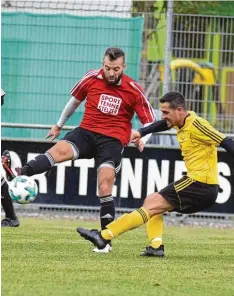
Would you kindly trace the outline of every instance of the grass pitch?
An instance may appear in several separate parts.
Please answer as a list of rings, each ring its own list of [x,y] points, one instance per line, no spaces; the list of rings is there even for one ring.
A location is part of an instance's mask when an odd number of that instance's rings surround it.
[[[98,223],[66,220],[46,220],[34,218],[20,218],[21,226],[17,228],[2,228],[2,296],[80,296],[117,296],[127,295],[138,296],[164,295],[168,296],[179,295],[199,295],[226,296],[234,295],[234,229],[221,229],[186,227],[166,227],[164,240],[166,255],[165,259],[140,257],[139,253],[147,244],[147,239],[145,227],[126,233],[113,241],[113,252],[109,254],[96,254],[92,252],[92,245],[79,237],[75,230],[78,225],[90,228],[98,228]]]

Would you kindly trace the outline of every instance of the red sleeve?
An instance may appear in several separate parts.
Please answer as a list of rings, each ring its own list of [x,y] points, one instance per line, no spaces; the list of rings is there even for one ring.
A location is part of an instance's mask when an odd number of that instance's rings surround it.
[[[84,101],[86,98],[88,90],[89,84],[93,77],[95,77],[97,73],[97,71],[93,70],[89,70],[91,71],[87,72],[83,78],[75,84],[75,86],[71,89],[70,94],[78,100],[80,101]]]
[[[155,121],[155,117],[153,108],[152,107],[149,102],[145,96],[143,91],[141,87],[137,84],[135,82],[131,82],[132,87],[137,91],[136,98],[136,103],[134,107],[134,109],[142,124],[146,124]]]

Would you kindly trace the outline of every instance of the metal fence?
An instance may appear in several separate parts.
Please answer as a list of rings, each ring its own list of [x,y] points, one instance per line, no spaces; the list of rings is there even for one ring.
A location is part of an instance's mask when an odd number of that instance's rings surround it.
[[[52,14],[64,13],[73,15],[86,16],[96,16],[127,17],[131,17],[132,1],[130,0],[73,0],[2,0],[2,10],[10,12],[31,12],[35,13]]]
[[[183,93],[187,99],[188,107],[207,119],[220,130],[226,133],[233,133],[234,129],[234,27],[234,17],[225,17],[173,14],[172,29],[170,34],[171,42],[170,54],[171,58],[170,69],[169,90],[177,90]],[[158,30],[154,31],[154,36],[147,40],[145,49],[148,53],[146,61],[146,65],[147,69],[146,74],[141,77],[146,93],[151,101],[155,108],[158,108],[158,99],[162,93],[162,83],[164,79],[164,73],[163,60],[160,54],[163,50],[165,43],[166,27],[166,23],[161,15],[161,21],[162,26],[158,25]]]
[[[159,108],[158,99],[163,94],[165,48],[166,42],[166,36],[169,36],[171,45],[169,51],[170,56],[169,89],[171,90],[175,89],[180,91],[187,97],[188,107],[207,119],[216,127],[221,131],[228,134],[234,134],[234,21],[234,17],[216,16],[186,15],[173,13],[171,32],[166,32],[167,18],[165,13],[157,13],[149,11],[143,11],[138,13],[134,12],[134,16],[144,16],[144,28],[142,36],[142,46],[139,82],[143,87],[150,102],[158,113]],[[42,13],[66,13],[76,15],[88,15],[92,16],[99,15],[125,17],[131,17],[132,13],[132,1],[100,1],[99,6],[96,1],[89,0],[87,1],[82,0],[64,1],[53,0],[43,1],[30,1],[26,0],[22,1],[10,0],[12,1],[2,1],[2,12],[22,11]],[[85,36],[80,36],[81,40]],[[45,122],[39,122],[41,125]]]

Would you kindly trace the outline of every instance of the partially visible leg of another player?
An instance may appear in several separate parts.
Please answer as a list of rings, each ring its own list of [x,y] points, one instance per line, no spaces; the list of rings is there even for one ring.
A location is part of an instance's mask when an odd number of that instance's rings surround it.
[[[121,234],[128,231],[136,228],[148,222],[149,223],[147,227],[149,237],[151,246],[146,249],[144,256],[154,256],[161,257],[164,255],[164,251],[163,246],[161,241],[162,235],[163,224],[161,215],[165,212],[174,210],[174,208],[161,194],[157,193],[153,193],[147,196],[142,207],[128,214],[123,215],[115,221],[106,226],[107,229],[105,229],[100,232],[96,230],[87,230],[81,227],[77,228],[77,232],[84,238],[89,240],[93,243],[99,248],[103,248],[113,239],[117,237]]]
[[[13,203],[10,196],[8,191],[8,187],[9,187],[5,177],[1,174],[1,204],[5,213],[5,217],[1,222],[1,227],[18,227],[20,224],[15,212],[14,208]],[[7,162],[8,166],[12,167],[14,171],[16,166],[18,166],[18,164],[14,162],[12,164],[10,153],[9,151],[4,151],[2,155],[2,163],[4,159]],[[11,173],[6,174],[8,181],[11,181],[13,176],[14,176],[14,174],[11,169],[10,171]]]
[[[21,168],[15,169],[19,175],[25,175],[30,176],[42,173],[52,168],[55,163],[64,162],[62,161],[73,159],[74,155],[74,150],[71,144],[65,141],[60,141],[56,144],[49,150],[45,154],[41,154],[35,157],[35,159],[31,160],[25,165]],[[8,192],[8,185],[2,177],[2,184],[1,189],[3,198],[1,200],[2,205],[4,210],[6,214],[6,218],[2,220],[1,226],[4,227],[8,226],[11,227],[15,227],[19,226],[19,222],[15,214],[12,202]],[[8,150],[3,152],[2,161],[2,165],[6,172],[8,180],[12,180],[15,176],[15,171],[14,173],[12,169],[11,156]]]
[[[20,224],[18,219],[15,213],[12,200],[11,199],[8,190],[8,184],[3,176],[2,175],[1,182],[1,204],[5,213],[5,217],[1,222],[1,227],[18,227]]]

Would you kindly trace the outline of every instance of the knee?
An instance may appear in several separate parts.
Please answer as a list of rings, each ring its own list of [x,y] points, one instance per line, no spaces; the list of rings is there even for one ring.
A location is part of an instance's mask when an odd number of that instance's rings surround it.
[[[143,205],[143,207],[150,211],[155,210],[156,210],[157,213],[158,209],[160,211],[167,207],[167,202],[160,194],[156,193],[153,193],[149,195],[145,198]]]
[[[103,179],[101,180],[100,180],[98,185],[99,193],[100,195],[104,195],[111,194],[112,192],[112,184],[113,182],[107,179]]]
[[[64,141],[60,141],[57,143],[49,150],[48,151],[57,163],[58,162],[59,162],[71,159],[73,158],[73,152],[70,144]]]
[[[54,146],[56,153],[62,156],[63,156],[67,155],[70,151],[70,144],[65,142],[66,141],[62,142],[63,141],[59,142]]]
[[[146,197],[146,198],[144,202],[143,207],[148,210],[150,217],[163,213],[167,211],[173,210],[173,206],[161,195],[158,193],[153,193]]]
[[[145,198],[143,205],[143,207],[148,208],[148,207],[156,202],[158,197],[161,196],[157,193],[153,193],[149,195]]]

